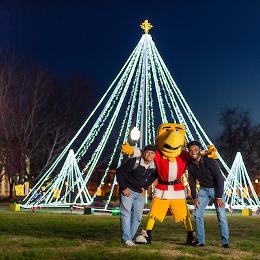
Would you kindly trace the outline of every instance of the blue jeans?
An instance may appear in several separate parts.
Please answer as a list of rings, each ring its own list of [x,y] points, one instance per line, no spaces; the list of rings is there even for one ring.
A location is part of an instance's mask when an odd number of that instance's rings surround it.
[[[134,237],[140,224],[142,218],[144,205],[145,203],[145,197],[140,193],[133,191],[132,190],[128,188],[131,193],[132,194],[128,197],[121,194],[120,209],[120,215],[121,227],[122,239],[123,241],[132,240]]]
[[[205,212],[205,208],[207,207],[210,200],[213,199],[215,202],[215,189],[213,188],[201,188],[198,194],[199,204],[200,202],[198,209],[196,209],[195,217],[196,225],[196,234],[197,240],[201,243],[205,244],[205,236],[204,221],[203,217]],[[227,244],[229,244],[229,232],[226,213],[225,208],[218,208],[215,203],[215,207],[219,223],[220,231],[221,235],[222,245]],[[224,193],[222,197],[223,201],[225,201],[224,197]]]

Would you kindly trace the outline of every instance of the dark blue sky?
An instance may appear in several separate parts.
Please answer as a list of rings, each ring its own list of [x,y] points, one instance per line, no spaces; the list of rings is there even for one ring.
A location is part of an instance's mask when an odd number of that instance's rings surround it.
[[[220,129],[218,122],[219,111],[228,106],[240,106],[250,111],[255,123],[260,123],[260,1],[242,1],[238,0],[228,1],[201,1],[197,0],[159,1],[97,1],[63,1],[59,0],[46,1],[10,1],[0,1],[0,45],[4,48],[14,48],[18,53],[32,57],[44,67],[56,73],[61,79],[65,80],[75,71],[99,81],[100,88],[96,98],[98,99],[115,77],[142,35],[139,25],[143,20],[148,18],[154,26],[151,34],[161,55],[186,99],[200,122],[211,138],[215,136]]]

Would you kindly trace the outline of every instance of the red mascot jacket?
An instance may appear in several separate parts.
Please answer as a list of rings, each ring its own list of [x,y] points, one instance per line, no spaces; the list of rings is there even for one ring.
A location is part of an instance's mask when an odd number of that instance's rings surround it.
[[[156,164],[158,172],[158,180],[168,182],[169,174],[169,161],[168,159],[164,159],[160,151],[156,150],[156,154],[154,160]],[[180,179],[181,177],[184,173],[186,169],[188,163],[191,159],[189,153],[185,151],[183,151],[180,155],[176,157],[177,169],[177,179]],[[181,181],[178,183],[174,185],[174,190],[177,191],[184,190],[184,187]],[[158,183],[155,187],[161,190],[168,190],[168,185]]]

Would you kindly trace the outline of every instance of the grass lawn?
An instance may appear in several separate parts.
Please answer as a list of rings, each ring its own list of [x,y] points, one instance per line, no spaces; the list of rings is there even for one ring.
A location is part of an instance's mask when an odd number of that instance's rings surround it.
[[[158,223],[155,227],[153,233],[153,241],[152,245],[140,245],[135,248],[126,247],[120,243],[120,235],[119,216],[76,215],[45,213],[17,212],[0,212],[0,259],[192,259],[196,258],[209,259],[260,259],[260,217],[229,216],[229,220],[231,241],[231,248],[227,249],[223,249],[220,245],[220,240],[216,216],[212,215],[205,216],[207,245],[203,248],[194,248],[185,246],[184,243],[186,237],[183,225],[174,223],[170,217],[167,217],[162,224]],[[143,218],[142,226],[146,224],[147,217]]]

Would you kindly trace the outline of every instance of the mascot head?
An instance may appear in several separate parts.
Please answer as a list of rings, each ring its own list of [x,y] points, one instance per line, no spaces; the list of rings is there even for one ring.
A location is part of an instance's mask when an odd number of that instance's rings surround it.
[[[186,131],[184,126],[180,124],[170,123],[164,123],[166,124],[161,124],[158,129],[157,136],[156,145],[157,143],[157,148],[160,150],[164,157],[169,158],[167,159],[172,159],[180,155],[182,151],[185,147],[186,143],[185,135]]]

